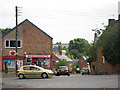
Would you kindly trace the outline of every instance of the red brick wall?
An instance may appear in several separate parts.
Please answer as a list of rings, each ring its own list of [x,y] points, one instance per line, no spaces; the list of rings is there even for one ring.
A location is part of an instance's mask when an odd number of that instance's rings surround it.
[[[2,39],[0,39],[0,73],[2,70],[2,50],[1,52],[2,46]]]
[[[85,61],[83,57],[78,61],[77,65],[81,68],[86,67],[88,67],[87,62],[88,61]]]
[[[37,54],[37,53],[41,54],[45,54],[52,55],[52,39],[51,39],[45,35],[30,23],[29,23],[26,21],[23,25],[23,54],[25,52],[33,54]]]
[[[59,61],[60,59],[54,55],[52,57],[52,66],[56,66],[56,61]]]
[[[97,61],[96,65],[97,69],[97,72],[104,71],[108,73],[108,74],[117,73],[119,71],[120,71],[119,65],[120,65],[120,64],[114,65],[116,66],[114,66],[110,64],[105,60],[105,63],[103,65],[103,60],[101,50],[102,52],[102,47],[99,47],[97,53]]]

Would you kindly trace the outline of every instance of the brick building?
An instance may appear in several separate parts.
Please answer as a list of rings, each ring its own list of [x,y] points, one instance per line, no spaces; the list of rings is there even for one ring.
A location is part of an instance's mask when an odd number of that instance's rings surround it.
[[[98,47],[97,54],[97,60],[98,61],[94,62],[95,67],[94,68],[95,70],[93,71],[96,71],[96,74],[107,74],[118,73],[116,72],[120,71],[119,65],[120,65],[120,64],[113,65],[112,65],[105,60],[104,56],[102,56],[102,52],[101,54],[103,48],[102,47]]]
[[[109,74],[116,73],[120,71],[120,64],[118,63],[115,65],[113,65],[107,62],[102,54],[102,49],[103,49],[100,45],[97,50],[97,60],[91,63],[91,68],[92,74]],[[112,26],[110,27],[112,27],[117,24],[119,23],[120,25],[120,14],[118,17],[118,20],[113,19],[109,19],[108,22],[108,27]]]
[[[88,68],[88,64],[84,57],[83,56],[78,60],[77,65],[77,66],[81,67],[79,68],[82,69],[84,67]]]
[[[31,22],[27,19],[18,25],[18,61],[17,59],[18,68],[23,65],[30,65],[28,64],[37,65],[46,68],[51,68],[52,56],[52,40],[53,38],[47,34]],[[8,64],[8,70],[11,71],[15,71],[15,45],[16,47],[15,38],[16,28],[14,28],[12,29],[3,35],[2,40],[2,61],[3,61],[2,65],[2,69],[4,72],[5,62],[9,63]]]
[[[0,72],[2,71],[2,39],[1,38],[2,38],[0,34]]]

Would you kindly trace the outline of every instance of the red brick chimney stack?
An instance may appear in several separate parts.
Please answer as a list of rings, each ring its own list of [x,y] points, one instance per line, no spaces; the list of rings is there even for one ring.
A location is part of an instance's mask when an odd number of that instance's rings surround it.
[[[108,19],[108,25],[110,25],[115,22],[115,19]]]
[[[120,21],[120,13],[118,16],[118,21]]]

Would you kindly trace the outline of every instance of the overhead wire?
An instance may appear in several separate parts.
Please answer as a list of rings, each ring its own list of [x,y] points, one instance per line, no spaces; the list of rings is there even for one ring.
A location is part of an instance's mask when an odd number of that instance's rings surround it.
[[[80,12],[67,11],[63,10],[55,10],[41,9],[25,9],[25,11],[28,10],[26,11],[30,11],[24,14],[26,16],[30,16],[35,17],[33,16],[37,17],[35,16],[43,18],[56,19],[65,19],[66,21],[66,18],[72,19],[83,20],[81,21],[86,20],[90,21],[88,20],[94,20],[98,19],[98,21],[102,21],[101,20],[106,18],[111,15],[102,15],[98,14],[100,15],[94,13],[93,15],[93,13],[89,13],[85,12],[86,13]]]

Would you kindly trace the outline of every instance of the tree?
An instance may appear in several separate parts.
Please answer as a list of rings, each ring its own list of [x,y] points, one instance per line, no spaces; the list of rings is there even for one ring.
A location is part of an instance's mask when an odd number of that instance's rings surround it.
[[[78,57],[78,60],[81,56],[81,55],[78,51],[77,49],[71,49],[73,50],[69,50],[71,51],[69,52],[71,56],[72,54],[74,58],[77,59]]]
[[[68,66],[68,64],[67,60],[63,59],[64,60],[58,60],[60,61],[56,64],[57,68],[60,66]]]
[[[120,51],[118,50],[120,47],[120,40],[119,39],[120,35],[119,30],[120,32],[120,23],[118,24],[118,23],[113,26],[110,26],[106,28],[106,29],[100,37],[98,42],[98,46],[99,45],[103,47],[102,53],[105,58],[107,62],[113,65],[116,65],[116,63],[120,63],[120,60],[117,58],[120,57]]]
[[[91,43],[89,48],[87,49],[86,53],[89,58],[88,57],[87,61],[87,63],[88,61],[91,66],[91,62],[95,61],[97,58],[97,45],[95,43]]]
[[[58,45],[58,51],[61,51],[62,49],[62,45]]]
[[[0,31],[2,31],[2,35],[3,34],[9,31],[10,29],[11,28],[1,29],[0,27]]]
[[[67,54],[67,57],[71,59],[74,59],[74,56],[73,55]]]
[[[86,51],[89,46],[90,46],[87,40],[81,38],[77,38],[75,39],[70,41],[69,44],[69,52],[72,56],[73,54],[75,59],[76,57],[79,58],[82,56],[80,55],[86,55]]]

